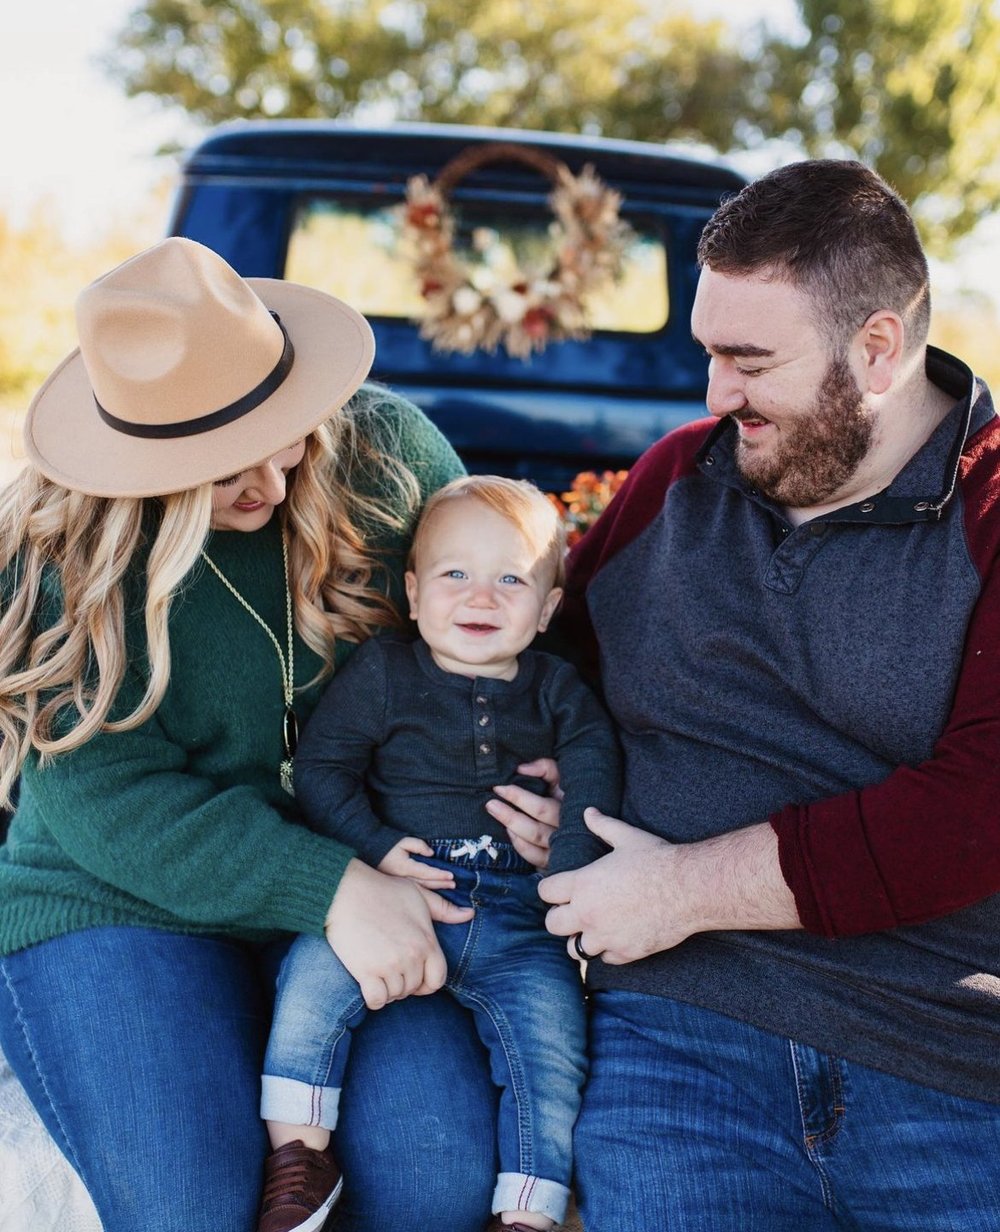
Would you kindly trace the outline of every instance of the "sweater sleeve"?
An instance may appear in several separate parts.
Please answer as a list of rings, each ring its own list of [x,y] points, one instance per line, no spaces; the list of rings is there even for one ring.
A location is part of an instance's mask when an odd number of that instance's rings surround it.
[[[322,932],[326,913],[352,852],[285,817],[250,786],[236,785],[220,791],[218,784],[190,772],[185,751],[167,738],[154,717],[133,731],[100,733],[78,749],[53,757],[42,770],[32,758],[24,767],[25,788],[35,797],[45,824],[58,844],[79,866],[101,881],[163,911],[165,927],[171,919],[214,930],[238,929]]]
[[[296,796],[310,825],[320,833],[339,839],[357,851],[374,868],[404,834],[380,822],[371,807],[366,790],[366,774],[375,749],[384,742],[388,684],[386,659],[378,638],[361,645],[328,686],[304,730],[295,759]]]
[[[587,590],[592,580],[608,561],[640,535],[661,512],[670,484],[694,470],[698,451],[715,424],[700,419],[677,429],[660,440],[640,457],[607,507],[569,554],[563,599],[552,634],[545,642],[546,647],[575,663],[588,681],[597,682],[599,678],[599,650],[587,607]]]
[[[561,809],[561,823],[553,838],[549,871],[553,873],[580,867],[607,853],[608,847],[585,826],[583,811],[592,805],[607,815],[618,817],[621,806],[622,782],[621,754],[612,721],[594,695],[569,663],[559,663],[552,676],[547,694],[556,739],[554,745],[564,796]]]
[[[951,712],[930,759],[919,765],[900,767],[880,783],[807,805],[790,805],[767,819],[778,835],[781,870],[794,895],[804,928],[831,938],[920,923],[950,913],[1000,891],[1000,569],[994,559],[969,624]],[[995,532],[982,532],[994,552]]]

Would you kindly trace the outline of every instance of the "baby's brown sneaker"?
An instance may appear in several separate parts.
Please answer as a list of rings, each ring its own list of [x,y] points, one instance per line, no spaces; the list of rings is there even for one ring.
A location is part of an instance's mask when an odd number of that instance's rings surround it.
[[[322,1232],[341,1192],[342,1180],[340,1169],[329,1149],[321,1151],[307,1147],[298,1139],[274,1150],[266,1159],[263,1197],[257,1232]]]

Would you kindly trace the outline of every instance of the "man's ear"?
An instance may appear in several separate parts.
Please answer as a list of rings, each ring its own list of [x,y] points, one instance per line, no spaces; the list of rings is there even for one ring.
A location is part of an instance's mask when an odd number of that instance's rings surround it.
[[[871,314],[860,330],[860,340],[864,356],[867,391],[876,394],[882,394],[890,390],[902,363],[905,345],[905,328],[901,319],[897,314],[887,309],[880,309]]]
[[[409,615],[411,619],[416,620],[418,613],[417,609],[418,601],[418,582],[415,573],[411,571],[407,571],[404,575],[404,581],[406,593],[410,608]]]

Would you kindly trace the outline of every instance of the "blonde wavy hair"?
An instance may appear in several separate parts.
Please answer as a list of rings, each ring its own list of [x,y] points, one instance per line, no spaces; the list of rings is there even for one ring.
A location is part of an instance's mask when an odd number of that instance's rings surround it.
[[[140,725],[155,712],[169,684],[171,657],[168,624],[172,600],[198,561],[210,529],[212,484],[160,498],[105,498],[69,491],[29,467],[0,495],[0,571],[4,578],[4,609],[0,624],[0,804],[9,808],[14,785],[31,748],[43,759],[80,747],[100,731],[127,731]],[[401,460],[381,418],[376,450],[364,425],[385,400],[379,391],[364,387],[349,404],[307,437],[304,457],[289,478],[288,494],[279,511],[289,546],[289,577],[298,634],[324,660],[323,676],[332,670],[337,639],[360,643],[377,629],[402,623],[389,595],[389,575],[365,541],[371,531],[408,532],[420,505],[420,490],[415,476]],[[144,610],[149,676],[145,695],[130,714],[112,721],[108,716],[127,668],[124,581],[137,551],[150,535]],[[71,705],[80,717],[66,732],[57,721]]]
[[[414,568],[429,536],[436,511],[449,502],[462,499],[475,499],[506,519],[533,549],[538,559],[549,572],[551,587],[563,587],[565,579],[566,526],[554,503],[533,482],[496,475],[474,474],[458,477],[437,490],[428,498],[415,531],[407,564],[410,569]]]

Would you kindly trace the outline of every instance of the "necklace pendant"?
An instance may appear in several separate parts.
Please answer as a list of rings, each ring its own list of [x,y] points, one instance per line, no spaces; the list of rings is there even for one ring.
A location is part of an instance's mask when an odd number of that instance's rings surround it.
[[[286,758],[280,762],[279,773],[281,785],[284,791],[291,795],[294,795],[293,775],[293,763],[291,758]]]
[[[282,730],[284,749],[287,758],[292,758],[296,752],[298,737],[298,724],[295,712],[291,705],[286,703],[283,719],[283,726]]]

